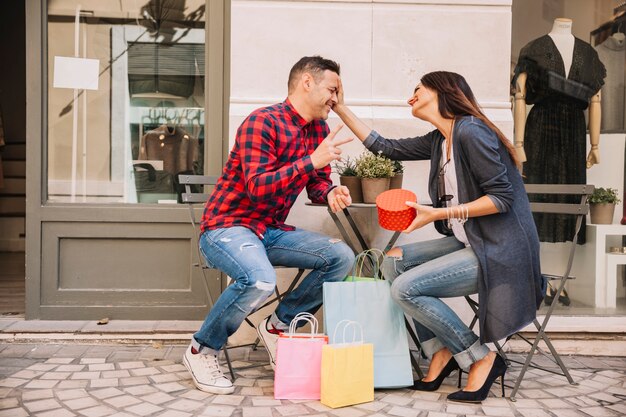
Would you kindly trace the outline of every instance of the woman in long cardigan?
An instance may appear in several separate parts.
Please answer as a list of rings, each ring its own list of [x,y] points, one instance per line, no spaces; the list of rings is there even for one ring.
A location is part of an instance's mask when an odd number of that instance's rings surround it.
[[[502,358],[484,344],[507,337],[532,322],[545,293],[545,285],[540,271],[538,238],[513,147],[496,126],[482,113],[468,84],[460,74],[438,71],[424,75],[408,101],[413,115],[434,125],[436,129],[423,136],[403,139],[387,139],[370,129],[345,106],[341,86],[338,102],[333,109],[371,152],[382,154],[394,160],[430,160],[429,191],[433,207],[406,202],[417,210],[417,217],[404,232],[409,233],[432,222],[445,238],[399,246],[390,250],[383,261],[383,271],[387,279],[392,280],[392,295],[406,313],[415,319],[417,334],[424,352],[432,360],[426,377],[413,383],[416,390],[435,391],[452,371],[461,368],[469,371],[467,384],[462,390],[448,395],[449,400],[479,402],[485,399],[493,382],[500,376],[503,383],[506,365]],[[478,292],[480,339],[440,298],[469,295]]]

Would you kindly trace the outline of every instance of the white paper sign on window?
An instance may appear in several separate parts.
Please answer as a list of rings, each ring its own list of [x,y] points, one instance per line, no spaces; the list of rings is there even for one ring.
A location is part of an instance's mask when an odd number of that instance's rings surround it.
[[[54,66],[53,87],[58,88],[82,89],[91,90],[98,90],[99,68],[99,60],[95,59],[55,56],[54,61]]]

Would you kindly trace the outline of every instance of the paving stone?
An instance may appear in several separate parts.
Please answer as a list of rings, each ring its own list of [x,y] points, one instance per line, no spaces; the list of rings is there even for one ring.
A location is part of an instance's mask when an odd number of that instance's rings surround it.
[[[52,389],[44,389],[40,390],[30,390],[21,392],[21,397],[22,401],[31,401],[41,399],[50,398],[54,398],[54,393]]]
[[[482,409],[485,415],[489,416],[500,417],[514,417],[514,411],[507,407],[496,407],[482,406]]]
[[[580,417],[584,416],[588,417],[584,414],[579,412],[574,409],[551,409],[550,412],[557,417]]]
[[[145,364],[141,361],[135,361],[131,362],[119,362],[117,365],[119,369],[131,369],[144,368]]]
[[[136,385],[138,386],[126,387],[125,386],[124,391],[129,394],[137,396],[146,395],[152,393],[158,392],[159,391],[155,388],[149,385]]]
[[[90,391],[90,395],[94,396],[102,400],[116,396],[125,394],[124,393],[124,392],[116,388],[104,388],[106,389],[101,389],[93,391]]]
[[[190,417],[193,415],[190,413],[174,410],[168,410],[158,416],[169,417]]]
[[[171,401],[175,399],[176,398],[172,396],[163,392],[156,392],[158,393],[151,394],[141,397],[142,400],[155,404],[159,405],[160,404]]]
[[[240,393],[241,395],[248,396],[261,396],[265,395],[265,390],[264,392],[263,388],[257,387],[242,387]]]
[[[61,390],[56,393],[57,398],[63,401],[86,397],[88,395],[86,390],[84,389],[72,389],[70,390]],[[52,392],[52,390],[45,390],[48,391]]]
[[[184,386],[179,383],[175,382],[170,382],[172,383],[157,384],[153,385],[157,388],[167,393],[179,391],[185,389],[185,386]]]
[[[269,407],[242,407],[242,411],[243,417],[272,417],[272,409]]]
[[[174,365],[161,366],[160,368],[164,371],[169,373],[171,372],[175,372],[186,371],[186,367],[180,364],[172,364]]]
[[[28,382],[28,380],[26,379],[12,378],[6,378],[1,380],[0,381],[0,387],[10,387],[12,388],[17,387],[24,384]]]
[[[145,367],[147,368],[131,369],[129,373],[133,376],[145,376],[156,375],[161,374],[159,370],[153,367]]]
[[[12,378],[31,379],[37,378],[39,376],[43,374],[44,373],[40,371],[26,370],[22,370],[20,371],[15,373],[11,375]]]
[[[41,379],[44,380],[64,380],[69,378],[72,374],[71,372],[59,372],[53,371],[55,372],[47,372],[42,375],[41,374]]]
[[[85,367],[85,365],[59,365],[56,370],[58,372],[78,372],[82,371]]]
[[[38,363],[32,365],[25,369],[36,371],[42,371],[47,372],[45,371],[50,371],[56,368],[61,365],[53,364],[48,364]]]
[[[371,401],[373,402],[364,403],[355,405],[355,407],[366,410],[373,411],[379,411],[388,406],[389,406],[389,404],[378,401]]]
[[[290,405],[286,405],[278,406],[274,408],[281,416],[304,416],[310,414],[309,410],[304,406],[300,404],[294,404]]]
[[[61,404],[56,401],[57,400],[51,399],[45,399],[43,400],[33,401],[24,403],[24,407],[32,413],[40,411],[45,411],[56,408],[61,408]]]
[[[100,372],[91,372],[87,371],[85,372],[75,372],[71,377],[72,380],[79,380],[83,379],[92,380],[99,379],[100,377]]]
[[[204,405],[202,402],[185,399],[182,399],[168,405],[168,409],[169,408],[176,410],[189,412],[197,409]]]
[[[23,408],[12,408],[14,409],[10,409],[0,410],[0,417],[28,417],[29,413]]]
[[[200,414],[201,416],[220,417],[230,417],[236,409],[230,406],[224,405],[210,405],[205,408]]]
[[[122,386],[143,385],[147,384],[151,381],[146,377],[141,376],[139,377],[138,377],[119,378],[119,384]]]
[[[419,411],[415,409],[397,406],[392,407],[387,413],[388,414],[392,416],[407,417],[416,417],[418,416],[420,412]],[[340,415],[340,417],[351,417],[353,416],[344,415]],[[354,417],[360,417],[355,415]],[[335,414],[335,412],[332,413]],[[359,414],[362,415],[364,414]]]
[[[109,407],[101,405],[101,406],[94,407],[82,410],[81,409],[81,414],[82,414],[88,417],[96,417],[109,416],[117,412],[113,409]]]
[[[60,381],[54,380],[33,380],[25,385],[24,388],[33,389],[38,389],[53,388]]]
[[[161,383],[178,381],[182,378],[180,378],[175,374],[160,374],[156,375],[152,375],[148,378],[155,383]]]
[[[477,414],[480,409],[480,406],[455,404],[447,403],[445,406],[445,412],[452,414],[473,415]]]
[[[541,409],[531,408],[524,408],[518,410],[518,413],[525,417],[550,417],[550,415],[545,411]]]
[[[78,410],[99,405],[98,401],[92,397],[86,397],[84,398],[78,398],[70,400],[64,401],[63,400],[63,404],[73,410]]]
[[[564,401],[559,399],[540,399],[539,402],[549,409],[558,408],[566,408],[571,407],[571,405]]]
[[[76,414],[68,410],[64,409],[56,409],[54,410],[36,414],[36,417],[68,417],[75,416]]]
[[[91,371],[114,371],[115,369],[115,365],[111,363],[97,363],[95,364],[89,364],[88,366],[88,370]]]
[[[80,363],[83,364],[104,364],[105,362],[105,358],[81,358]]]
[[[611,417],[616,416],[616,413],[615,413],[611,410],[607,408],[601,407],[591,407],[587,408],[582,408],[579,410],[586,414],[593,417]]]
[[[118,378],[106,378],[102,379],[92,380],[90,382],[90,387],[93,388],[111,387],[115,387],[119,386],[119,382]]]
[[[412,407],[416,409],[425,410],[436,411],[440,411],[444,408],[444,404],[440,402],[428,401],[419,399],[414,402]]]
[[[158,412],[163,410],[163,408],[149,403],[142,402],[142,403],[137,404],[126,408],[125,410],[134,414],[142,416],[147,416]]]
[[[103,401],[110,405],[117,408],[123,408],[132,405],[140,403],[141,401],[133,396],[129,395],[122,395],[106,399]]]
[[[244,396],[238,395],[234,395],[230,394],[232,395],[216,395],[212,402],[214,404],[231,405],[235,406],[239,406],[244,399]]]
[[[392,395],[387,395],[384,397],[380,399],[380,401],[392,404],[404,406],[408,404],[413,400],[409,397],[405,397],[391,394]]]
[[[68,364],[72,363],[75,359],[76,358],[64,357],[57,357],[53,358],[50,358],[44,362],[47,364]]]
[[[85,380],[63,380],[58,382],[58,383],[55,387],[55,389],[70,389],[85,388],[89,385],[89,381]]]
[[[252,405],[256,407],[273,407],[280,406],[282,405],[282,401],[271,398],[261,398],[255,397],[257,398],[252,398]]]
[[[0,409],[12,408],[16,408],[19,404],[19,402],[18,398],[14,397],[9,397],[11,398],[6,398],[0,399]]]
[[[188,398],[186,399],[201,401],[206,402],[207,399],[214,396],[214,394],[207,393],[196,389],[195,389],[191,391],[187,391],[179,396],[181,398]]]

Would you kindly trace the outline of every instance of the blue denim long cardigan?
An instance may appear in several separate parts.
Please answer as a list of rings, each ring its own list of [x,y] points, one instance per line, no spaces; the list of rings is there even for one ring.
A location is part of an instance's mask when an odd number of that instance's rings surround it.
[[[454,159],[457,177],[459,203],[467,203],[486,195],[490,198],[498,209],[498,213],[469,219],[465,224],[465,230],[470,244],[480,262],[480,271],[478,283],[480,339],[482,343],[495,341],[509,336],[532,322],[545,292],[545,285],[541,275],[538,237],[521,176],[507,150],[501,143],[496,134],[481,121],[471,116],[463,116],[456,119],[453,135]],[[437,129],[423,136],[389,141],[373,130],[363,143],[374,153],[381,151],[383,155],[395,160],[430,160],[429,193],[432,201],[437,201],[437,177],[444,138]]]

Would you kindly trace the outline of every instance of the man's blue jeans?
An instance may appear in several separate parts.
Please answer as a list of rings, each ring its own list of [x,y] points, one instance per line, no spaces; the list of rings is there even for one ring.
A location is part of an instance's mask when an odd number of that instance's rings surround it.
[[[454,236],[401,246],[402,257],[385,256],[382,267],[385,278],[392,281],[391,296],[414,321],[418,338],[425,354],[430,357],[445,346],[449,349],[462,369],[468,369],[470,365],[486,356],[489,350],[485,345],[481,345],[476,334],[471,330],[441,298],[456,297],[478,293],[479,263],[472,249],[459,242]]]
[[[247,316],[256,310],[273,293],[276,283],[276,275],[273,265],[308,269],[311,270],[297,287],[279,303],[275,313],[280,322],[288,325],[297,313],[304,312],[315,313],[322,304],[322,284],[327,281],[342,281],[353,267],[354,259],[353,251],[341,240],[304,230],[285,231],[274,228],[268,228],[262,240],[248,228],[237,226],[206,231],[200,236],[200,249],[210,267],[217,268],[232,278],[234,282],[225,289],[209,313],[200,329],[193,337],[201,345],[217,351],[227,342],[228,337],[236,331]]]

